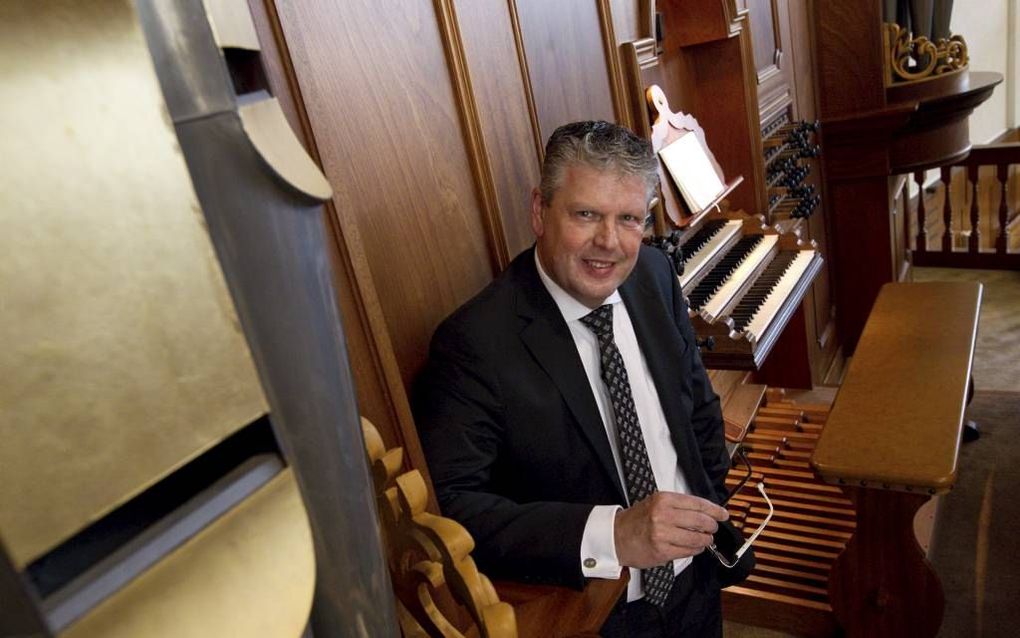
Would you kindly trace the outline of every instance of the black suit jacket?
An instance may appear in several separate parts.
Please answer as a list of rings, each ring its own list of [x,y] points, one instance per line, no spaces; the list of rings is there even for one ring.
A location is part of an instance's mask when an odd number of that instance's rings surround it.
[[[603,422],[568,327],[540,279],[532,248],[519,255],[503,274],[441,324],[433,338],[428,362],[416,387],[413,408],[441,510],[467,528],[476,541],[475,560],[491,576],[531,582],[549,582],[581,587],[580,542],[592,505],[626,504],[625,492],[617,473]],[[719,401],[707,379],[675,274],[662,252],[642,246],[634,271],[620,289],[661,401],[679,461],[692,493],[720,503],[725,496],[724,478],[730,464],[725,448]],[[753,559],[748,558],[739,569],[723,576],[726,583],[742,579]],[[727,525],[726,536],[737,532]]]

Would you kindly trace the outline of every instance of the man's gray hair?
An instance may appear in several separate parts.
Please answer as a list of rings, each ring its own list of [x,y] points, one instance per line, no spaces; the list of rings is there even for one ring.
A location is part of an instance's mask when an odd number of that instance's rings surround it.
[[[556,129],[547,142],[541,176],[540,190],[543,203],[548,205],[562,181],[564,172],[570,165],[585,165],[596,169],[613,171],[623,176],[636,176],[645,182],[647,191],[646,200],[650,200],[658,183],[658,162],[650,142],[637,136],[625,128],[605,121],[582,121],[564,125]]]

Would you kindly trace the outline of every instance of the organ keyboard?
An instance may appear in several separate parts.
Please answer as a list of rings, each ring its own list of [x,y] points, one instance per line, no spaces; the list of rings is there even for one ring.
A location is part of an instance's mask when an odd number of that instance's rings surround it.
[[[739,235],[742,222],[735,220],[712,220],[693,236],[687,243],[683,244],[683,272],[679,273],[681,286],[686,289],[693,280],[704,274],[705,266],[716,261],[715,257],[732,245],[732,240]]]
[[[801,249],[801,242],[795,232],[783,234],[769,229],[761,233],[749,233],[738,236],[729,250],[723,251],[717,263],[683,289],[689,301],[691,318],[695,331],[701,338],[714,337],[714,347],[709,351],[703,351],[702,356],[708,367],[727,369],[757,369],[761,365],[799,304],[821,266],[822,260],[816,249]]]

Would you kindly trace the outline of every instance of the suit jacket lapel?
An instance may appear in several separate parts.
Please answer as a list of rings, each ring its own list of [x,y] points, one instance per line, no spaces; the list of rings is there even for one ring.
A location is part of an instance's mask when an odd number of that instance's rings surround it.
[[[511,274],[518,279],[516,311],[525,323],[520,335],[524,344],[558,389],[597,458],[617,492],[618,502],[625,503],[625,493],[618,474],[603,422],[571,334],[558,308],[540,280],[534,261],[533,251],[527,251],[519,262],[511,266],[516,271]]]
[[[659,292],[648,281],[639,281],[633,274],[619,290],[626,305],[642,352],[649,367],[667,422],[680,466],[690,487],[695,494],[705,496],[711,493],[698,452],[697,441],[693,433],[688,413],[683,407],[680,396],[683,386],[678,377],[684,367],[683,363],[687,348],[692,347],[679,333]]]

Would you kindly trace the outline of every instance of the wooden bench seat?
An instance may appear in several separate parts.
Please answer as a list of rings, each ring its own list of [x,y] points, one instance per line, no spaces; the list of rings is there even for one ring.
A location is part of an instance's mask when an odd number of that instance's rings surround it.
[[[839,623],[849,636],[935,636],[941,623],[945,600],[941,584],[925,555],[926,539],[916,538],[914,520],[918,511],[934,495],[948,491],[956,481],[959,450],[978,323],[982,289],[980,284],[960,282],[885,284],[876,301],[811,461],[825,481],[845,486],[857,510],[858,527],[845,552],[835,561],[829,583],[830,602]]]

